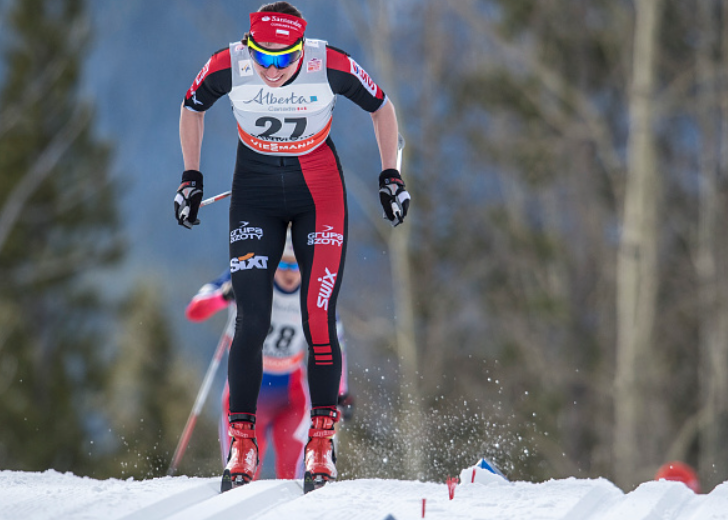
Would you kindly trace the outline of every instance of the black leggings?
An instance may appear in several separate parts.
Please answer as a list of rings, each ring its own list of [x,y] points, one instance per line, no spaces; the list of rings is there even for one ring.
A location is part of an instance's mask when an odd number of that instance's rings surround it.
[[[255,414],[262,377],[262,347],[270,326],[274,274],[282,255],[287,227],[291,223],[293,246],[302,276],[301,295],[302,325],[309,345],[308,376],[312,407],[336,406],[341,373],[341,354],[336,331],[336,303],[343,274],[347,240],[348,213],[343,175],[333,143],[328,141],[307,155],[296,157],[267,156],[255,153],[239,142],[230,208],[230,268],[238,313],[235,334],[229,354],[228,377],[230,392],[230,412]]]

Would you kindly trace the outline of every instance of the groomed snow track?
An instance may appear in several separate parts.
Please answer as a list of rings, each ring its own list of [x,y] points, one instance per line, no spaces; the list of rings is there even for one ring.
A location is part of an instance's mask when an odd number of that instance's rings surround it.
[[[224,494],[220,494],[220,478],[215,478],[197,487],[165,497],[159,501],[123,518],[125,520],[151,520],[155,519],[176,520],[205,520],[241,518],[254,519],[280,505],[294,500],[303,495],[302,482],[293,480],[262,480],[232,490]]]
[[[679,483],[649,482],[626,494],[606,479],[589,480],[572,478],[535,484],[523,482],[492,484],[461,484],[456,489],[454,499],[450,501],[445,484],[413,482],[395,482],[384,480],[341,481],[304,497],[301,481],[258,481],[219,495],[219,479],[213,479],[195,488],[166,497],[128,516],[123,520],[227,520],[234,518],[265,520],[285,519],[308,520],[327,518],[354,520],[413,520],[422,518],[422,498],[425,498],[425,519],[496,518],[502,520],[527,517],[560,520],[656,520],[660,519],[699,520],[715,519],[714,511],[725,511],[728,519],[728,483],[721,485],[707,495],[697,495]],[[459,503],[466,500],[470,505],[466,515]]]
[[[158,520],[162,519],[227,520],[237,519],[256,520],[412,520],[421,519],[425,499],[425,520],[728,520],[728,481],[706,494],[695,494],[682,484],[675,482],[646,482],[626,494],[606,479],[582,479],[570,478],[539,483],[513,482],[469,483],[468,472],[461,473],[461,482],[450,501],[446,484],[373,479],[349,480],[332,483],[317,491],[303,495],[301,481],[263,480],[219,494],[219,478],[168,477],[146,480],[97,480],[49,470],[41,473],[0,471],[0,520],[57,520]]]

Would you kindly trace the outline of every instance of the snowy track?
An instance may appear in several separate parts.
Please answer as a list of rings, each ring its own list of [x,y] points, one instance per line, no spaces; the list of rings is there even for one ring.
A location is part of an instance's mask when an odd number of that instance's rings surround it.
[[[168,477],[144,481],[97,480],[51,471],[40,473],[0,471],[0,520],[35,519],[211,520],[237,518],[261,520],[334,518],[338,520],[413,520],[422,518],[422,503],[425,498],[425,519],[438,520],[462,519],[539,520],[728,520],[728,481],[707,494],[697,496],[682,484],[673,482],[646,482],[627,495],[607,480],[571,478],[540,483],[514,482],[468,483],[464,473],[451,501],[445,484],[370,479],[336,482],[308,495],[303,495],[300,481],[259,481],[219,495],[219,479]]]
[[[293,501],[303,495],[302,483],[298,481],[278,481],[272,480],[256,482],[256,486],[247,485],[216,496],[184,510],[167,518],[171,520],[205,520],[224,519],[228,520],[240,516],[234,513],[244,511],[245,519],[256,519],[268,511],[276,511],[279,506]],[[215,483],[219,489],[219,479],[215,479]]]

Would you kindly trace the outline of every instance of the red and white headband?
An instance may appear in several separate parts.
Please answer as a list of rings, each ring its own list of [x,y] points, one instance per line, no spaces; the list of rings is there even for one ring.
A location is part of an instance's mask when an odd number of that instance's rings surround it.
[[[301,18],[291,15],[281,13],[263,12],[255,12],[250,14],[250,34],[255,42],[266,42],[283,44],[287,46],[290,46],[303,37],[307,23]]]

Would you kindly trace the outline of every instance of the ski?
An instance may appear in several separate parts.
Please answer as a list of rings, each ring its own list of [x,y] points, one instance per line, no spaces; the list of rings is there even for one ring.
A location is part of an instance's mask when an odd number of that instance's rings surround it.
[[[250,480],[246,481],[243,475],[238,474],[233,477],[229,469],[225,469],[223,473],[221,485],[221,493],[228,491],[246,484],[250,482]]]
[[[314,475],[309,472],[306,472],[304,478],[304,483],[303,487],[304,495],[312,491],[319,489],[325,485],[330,480],[326,478],[326,476],[322,474],[318,474]]]
[[[223,473],[221,485],[221,493],[227,492],[227,491],[231,490],[233,486],[232,481],[231,475],[229,470],[225,469]]]

